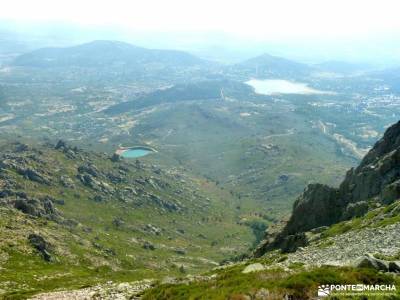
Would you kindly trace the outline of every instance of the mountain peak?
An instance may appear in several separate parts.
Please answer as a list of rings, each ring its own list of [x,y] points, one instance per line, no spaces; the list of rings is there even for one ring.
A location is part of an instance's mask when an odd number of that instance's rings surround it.
[[[243,62],[239,63],[234,66],[239,72],[244,73],[242,72],[249,73],[250,71],[251,76],[278,77],[290,77],[309,74],[313,69],[309,66],[305,64],[288,59],[264,53],[264,54],[251,58]]]
[[[136,46],[132,44],[120,41],[114,40],[94,40],[89,42],[75,46],[73,47],[117,47],[123,49],[130,49],[134,48],[139,49],[144,49],[146,48]]]

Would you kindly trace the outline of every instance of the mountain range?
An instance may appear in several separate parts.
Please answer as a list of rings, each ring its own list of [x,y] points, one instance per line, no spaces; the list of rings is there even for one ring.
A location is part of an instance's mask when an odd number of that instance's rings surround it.
[[[301,63],[297,62],[287,59],[267,54],[262,55],[258,56],[237,64],[232,67],[238,72],[250,73],[255,77],[269,77],[273,76],[284,77],[303,76],[308,75],[313,71],[313,67],[306,64]]]
[[[118,66],[133,67],[146,64],[160,64],[177,67],[182,66],[206,65],[206,61],[200,59],[183,51],[169,50],[162,50],[148,49],[117,41],[102,41],[100,40],[76,46],[63,48],[43,48],[19,56],[14,60],[13,64],[17,66],[46,67],[109,67]]]

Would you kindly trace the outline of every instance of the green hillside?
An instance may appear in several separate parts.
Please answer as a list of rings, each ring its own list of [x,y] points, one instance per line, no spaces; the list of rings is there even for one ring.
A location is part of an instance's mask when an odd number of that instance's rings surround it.
[[[52,145],[1,144],[0,184],[1,222],[1,261],[0,288],[2,295],[17,297],[57,288],[75,288],[111,280],[126,281],[142,278],[159,278],[163,276],[202,271],[218,264],[221,260],[247,251],[255,239],[251,229],[244,225],[238,225],[232,197],[206,180],[188,177],[177,169],[162,169],[144,160],[112,160],[110,155],[84,151],[59,142],[57,148]]]

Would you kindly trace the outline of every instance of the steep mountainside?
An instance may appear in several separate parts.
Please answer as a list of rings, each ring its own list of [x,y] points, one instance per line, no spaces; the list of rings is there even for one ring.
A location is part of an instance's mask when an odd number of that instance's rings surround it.
[[[400,121],[389,128],[381,138],[363,159],[358,167],[349,171],[339,188],[332,188],[326,185],[316,184],[309,185],[301,196],[294,203],[292,215],[282,231],[278,233],[276,237],[267,236],[267,241],[257,250],[256,255],[263,255],[266,250],[278,247],[288,250],[295,250],[297,246],[303,246],[306,242],[304,238],[304,232],[323,226],[329,226],[335,223],[353,218],[362,216],[372,209],[384,205],[388,205],[400,198]]]
[[[83,150],[69,146],[61,141],[55,145],[30,145],[19,143],[0,145],[0,268],[0,297],[20,297],[56,288],[67,288],[98,284],[109,280],[126,281],[205,270],[227,257],[237,255],[250,247],[255,238],[249,227],[237,223],[235,212],[235,201],[226,193],[207,181],[189,177],[180,169],[164,169],[148,163],[145,159],[131,161],[112,156]]]

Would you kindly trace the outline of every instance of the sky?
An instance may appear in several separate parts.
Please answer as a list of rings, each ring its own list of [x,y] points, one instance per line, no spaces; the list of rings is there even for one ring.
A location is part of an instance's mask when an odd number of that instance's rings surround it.
[[[24,0],[4,0],[0,10],[0,30],[17,32],[25,41],[27,35],[36,37],[34,47],[53,46],[67,46],[90,41],[96,39],[115,39],[150,48],[164,48],[185,50],[205,58],[231,63],[265,53],[284,57],[305,62],[316,62],[330,60],[340,60],[389,65],[400,64],[400,0],[203,0]]]
[[[273,1],[267,0],[137,0],[114,0],[110,1],[96,0],[15,0],[2,2],[0,13],[0,19],[16,21],[58,21],[87,26],[100,25],[121,27],[126,30],[149,31],[176,31],[193,32],[197,31],[222,32],[244,38],[256,40],[274,40],[330,37],[331,38],[357,38],[372,35],[394,35],[400,36],[400,1],[392,0],[280,0]]]

